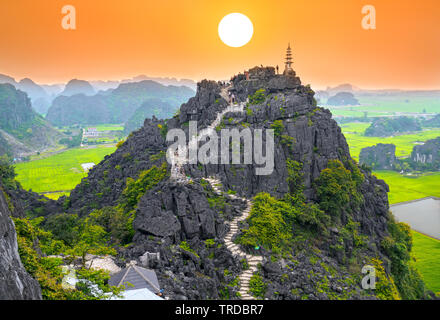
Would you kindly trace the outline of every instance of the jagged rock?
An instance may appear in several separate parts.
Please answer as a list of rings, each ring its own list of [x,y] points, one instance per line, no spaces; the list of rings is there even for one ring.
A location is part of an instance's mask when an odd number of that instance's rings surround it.
[[[422,145],[414,146],[411,156],[412,161],[417,168],[429,167],[429,169],[437,170],[440,169],[440,136],[439,138],[428,140]]]
[[[371,147],[363,148],[360,153],[359,160],[360,164],[365,164],[376,170],[392,170],[397,160],[395,154],[396,146],[393,144],[382,144],[380,143],[376,145]]]
[[[10,217],[10,213],[7,202],[2,191],[0,191],[0,300],[41,300],[41,290],[37,281],[28,274],[22,265],[18,251],[18,247],[15,229],[14,225]]]

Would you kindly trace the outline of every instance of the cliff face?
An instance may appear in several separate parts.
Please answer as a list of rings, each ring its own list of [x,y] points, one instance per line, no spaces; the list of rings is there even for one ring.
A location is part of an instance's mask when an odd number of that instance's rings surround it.
[[[8,207],[8,203],[4,193],[0,190],[0,300],[37,300],[41,299],[41,290],[38,282],[27,273],[24,268],[19,257],[17,241],[14,225],[10,217],[11,213]]]
[[[423,145],[414,146],[411,156],[413,162],[415,167],[418,168],[428,167],[435,170],[440,168],[440,137],[426,141]]]
[[[0,84],[0,112],[2,116],[0,118],[0,130],[1,140],[6,141],[10,148],[10,152],[15,156],[20,156],[24,154],[28,154],[35,151],[41,151],[49,147],[55,146],[58,141],[63,135],[50,126],[45,120],[32,109],[31,102],[26,93],[15,89],[11,84]]]
[[[361,164],[366,164],[374,169],[381,170],[392,170],[397,160],[395,155],[396,147],[394,144],[378,144],[371,147],[363,148],[360,153],[359,159]]]

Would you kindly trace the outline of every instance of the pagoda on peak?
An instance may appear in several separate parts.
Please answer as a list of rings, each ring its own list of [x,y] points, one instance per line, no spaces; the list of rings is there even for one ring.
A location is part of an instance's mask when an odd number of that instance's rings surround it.
[[[283,73],[283,75],[288,76],[294,76],[296,75],[293,69],[292,68],[293,61],[292,60],[292,51],[289,43],[286,51],[285,64],[285,69]]]

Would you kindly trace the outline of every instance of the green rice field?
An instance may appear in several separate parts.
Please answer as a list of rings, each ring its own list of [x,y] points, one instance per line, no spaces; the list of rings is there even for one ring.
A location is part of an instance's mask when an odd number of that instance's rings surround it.
[[[435,293],[440,294],[440,241],[437,240],[424,235],[413,231],[413,253],[416,259],[416,267],[421,274],[427,288]]]
[[[87,128],[90,127],[96,128],[98,132],[105,131],[120,131],[124,130],[124,126],[120,124],[99,124],[101,125],[86,126]]]
[[[435,196],[440,197],[440,172],[430,173],[425,173],[419,176],[413,176],[401,175],[400,173],[393,171],[377,171],[373,173],[379,178],[384,180],[389,185],[390,191],[388,194],[390,204],[393,204],[406,201],[418,199],[430,196]]]
[[[425,112],[430,113],[438,113],[440,109],[440,100],[438,95],[433,94],[430,96],[427,94],[423,94],[399,92],[383,94],[382,95],[378,94],[369,95],[365,94],[355,94],[360,104],[359,106],[328,107],[334,116],[355,117],[363,117],[367,111],[367,117],[387,116],[400,114],[404,113],[409,114],[421,113]]]
[[[25,189],[34,191],[39,193],[56,192],[48,194],[51,199],[66,194],[76,186],[86,174],[80,164],[92,162],[97,164],[108,154],[114,152],[116,148],[113,146],[97,146],[86,148],[74,148],[40,159],[33,161],[18,163],[14,166],[17,174],[17,179]]]
[[[409,157],[413,148],[417,142],[422,142],[440,137],[440,129],[437,128],[433,129],[426,129],[423,131],[416,133],[400,135],[392,137],[367,137],[363,135],[366,129],[371,124],[367,123],[349,123],[345,124],[341,124],[341,128],[345,136],[350,148],[350,152],[352,157],[358,160],[361,149],[381,143],[387,144],[388,143],[396,145],[396,157]]]

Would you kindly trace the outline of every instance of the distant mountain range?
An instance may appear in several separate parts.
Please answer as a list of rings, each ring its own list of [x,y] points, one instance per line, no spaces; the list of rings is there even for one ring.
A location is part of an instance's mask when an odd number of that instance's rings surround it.
[[[90,96],[102,91],[106,91],[110,89],[115,89],[121,84],[150,80],[166,86],[185,86],[195,91],[196,87],[196,82],[189,79],[180,79],[165,77],[151,77],[144,75],[140,75],[129,79],[125,79],[118,81],[102,81],[104,80],[89,81],[74,79],[70,80],[67,84],[62,83],[56,84],[38,84],[29,78],[25,78],[17,82],[13,77],[4,74],[0,74],[0,84],[4,83],[8,83],[12,85],[17,89],[26,92],[31,100],[34,110],[43,115],[45,115],[52,104],[53,100],[59,96],[70,96],[78,94],[82,94]]]
[[[172,116],[173,112],[183,103],[196,94],[193,90],[184,86],[166,86],[150,80],[120,84],[116,89],[110,89],[106,91],[101,91],[94,95],[88,96],[82,93],[73,95],[69,97],[61,95],[55,98],[47,114],[46,119],[56,126],[64,126],[78,124],[125,123],[134,113],[146,100],[154,98],[168,104],[165,111],[158,107],[151,106],[152,111],[149,115],[155,115],[162,118]]]
[[[18,90],[11,84],[0,84],[0,143],[2,146],[0,149],[0,154],[7,154],[18,157],[23,156],[55,146],[59,140],[64,136],[56,130],[40,115],[35,112],[32,108],[30,100],[25,92]],[[24,81],[31,89],[33,85],[29,81]]]

